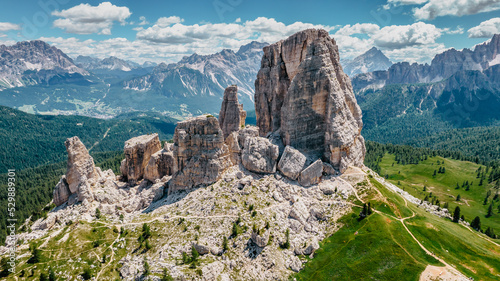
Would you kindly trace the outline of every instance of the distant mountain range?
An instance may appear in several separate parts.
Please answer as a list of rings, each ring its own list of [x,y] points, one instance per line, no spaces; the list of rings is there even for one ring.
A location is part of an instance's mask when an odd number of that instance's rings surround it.
[[[237,84],[239,93],[245,96],[247,100],[253,101],[254,88],[254,84],[257,72],[260,67],[260,62],[263,54],[262,49],[268,43],[260,43],[255,41],[241,47],[237,52],[227,49],[215,54],[209,55],[202,55],[194,54],[188,57],[184,57],[180,62],[167,65],[163,63],[154,68],[152,72],[146,75],[125,81],[122,84],[125,89],[130,89],[138,91],[153,91],[161,93],[167,97],[182,96],[188,98],[192,96],[210,96],[219,97],[226,87],[232,84]]]
[[[83,56],[79,55],[74,61],[78,66],[89,71],[103,70],[116,71],[120,71],[129,72],[135,69],[144,68],[151,68],[156,66],[157,64],[153,62],[146,62],[141,65],[132,61],[124,60],[113,56],[101,60],[97,58],[88,56]]]
[[[341,61],[342,66],[345,73],[351,78],[359,74],[381,70],[386,70],[394,64],[379,50],[375,46],[369,50],[361,55],[351,60],[347,59]]]
[[[500,34],[495,34],[492,39],[482,44],[476,45],[474,50],[466,49],[459,51],[454,49],[450,49],[440,54],[436,55],[430,64],[423,64],[403,62],[395,63],[387,71],[376,71],[357,76],[353,78],[353,83],[358,90],[369,87],[374,88],[380,88],[385,85],[390,84],[429,83],[438,82],[448,78],[460,71],[472,70],[481,72],[494,65],[500,64]]]

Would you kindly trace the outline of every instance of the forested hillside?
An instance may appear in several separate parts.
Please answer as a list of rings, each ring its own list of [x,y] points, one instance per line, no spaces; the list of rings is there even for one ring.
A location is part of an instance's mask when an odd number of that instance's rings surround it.
[[[177,120],[154,113],[141,114],[133,113],[107,120],[78,116],[49,116],[28,114],[24,112],[6,107],[0,106],[0,156],[0,173],[4,173],[9,169],[21,170],[25,168],[63,161],[66,156],[64,142],[68,137],[79,136],[82,141],[91,152],[115,151],[123,149],[124,143],[127,139],[140,135],[150,133],[158,133],[161,140],[167,140],[172,137]]]

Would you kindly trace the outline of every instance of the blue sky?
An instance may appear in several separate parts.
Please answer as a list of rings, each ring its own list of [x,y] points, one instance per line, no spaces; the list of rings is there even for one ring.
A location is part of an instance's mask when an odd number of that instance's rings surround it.
[[[0,12],[0,44],[11,45],[18,41],[40,39],[58,47],[71,56],[88,55],[104,58],[112,55],[139,62],[150,61],[174,62],[191,53],[209,54],[228,48],[235,49],[254,40],[272,43],[305,28],[325,28],[336,40],[343,58],[352,58],[375,46],[380,49],[393,61],[429,62],[434,55],[452,47],[457,49],[468,48],[485,41],[496,33],[500,33],[500,0],[362,0],[340,1],[289,1],[214,0],[200,1],[188,0],[178,1],[118,0],[112,1],[37,0],[5,1]]]

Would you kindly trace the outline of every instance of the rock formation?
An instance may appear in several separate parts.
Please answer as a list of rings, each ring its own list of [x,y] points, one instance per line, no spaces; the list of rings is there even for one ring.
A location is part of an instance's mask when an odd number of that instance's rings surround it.
[[[161,179],[162,177],[167,176],[173,175],[176,171],[174,160],[173,151],[173,143],[165,143],[164,149],[157,152],[152,155],[146,167],[145,166],[144,178],[154,183],[157,179]]]
[[[303,186],[311,186],[311,185],[319,183],[321,179],[321,177],[323,173],[323,162],[319,159],[313,163],[302,171],[300,174],[299,179],[299,183]]]
[[[297,180],[306,163],[307,159],[301,152],[297,150],[290,146],[287,146],[285,149],[283,154],[278,164],[278,168],[284,175],[293,180]]]
[[[65,141],[65,144],[68,155],[66,178],[66,182],[71,193],[76,193],[81,183],[86,180],[95,178],[97,176],[93,159],[89,154],[85,146],[76,135],[75,137],[69,138]]]
[[[63,175],[60,180],[58,184],[56,186],[53,192],[53,197],[54,203],[57,207],[68,201],[69,198],[71,194],[71,192],[66,181],[66,176]]]
[[[134,184],[138,181],[143,178],[145,169],[152,155],[161,149],[161,144],[157,133],[154,134],[144,135],[132,138],[125,142],[124,152],[125,154],[125,159],[122,163],[120,169],[124,178],[126,178],[130,184]]]
[[[250,171],[260,173],[275,173],[276,169],[277,159],[279,155],[279,150],[277,145],[273,145],[268,139],[260,137],[247,137],[245,141],[244,147],[241,158],[243,166]]]
[[[295,34],[284,40],[264,48],[264,54],[255,85],[255,101],[257,121],[261,136],[265,136],[269,133],[279,131],[285,145],[290,145],[302,152],[326,160],[343,173],[349,165],[362,165],[365,153],[364,140],[360,134],[362,126],[361,111],[356,101],[349,78],[345,75],[339,62],[339,55],[336,43],[324,30],[309,29]]]
[[[233,85],[226,88],[224,92],[224,95],[219,116],[219,125],[223,132],[225,139],[233,132],[237,131],[245,125],[246,111],[243,110],[243,104],[238,103],[237,85]]]
[[[208,185],[213,183],[219,179],[223,171],[231,166],[231,162],[228,148],[224,143],[224,136],[217,119],[212,116],[199,116],[178,123],[174,135],[174,146],[173,150],[174,164],[177,171],[169,183],[169,188],[168,193],[178,190],[190,189],[199,185]]]

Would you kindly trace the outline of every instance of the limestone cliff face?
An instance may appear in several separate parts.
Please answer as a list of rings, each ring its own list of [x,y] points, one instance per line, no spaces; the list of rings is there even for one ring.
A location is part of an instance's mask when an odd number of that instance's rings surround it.
[[[243,105],[238,103],[238,98],[237,91],[238,89],[236,85],[233,85],[226,88],[224,94],[223,100],[220,111],[219,116],[219,124],[224,134],[225,139],[233,132],[235,132],[245,125],[246,111],[243,110]]]
[[[264,136],[271,132],[279,131],[282,137],[284,145],[290,145],[302,152],[330,162],[334,167],[342,172],[350,165],[362,165],[365,153],[364,140],[360,134],[362,126],[361,111],[356,101],[349,78],[343,71],[339,61],[338,47],[333,39],[323,30],[310,29],[295,34],[287,39],[264,48],[264,54],[260,70],[255,84],[256,88],[255,99],[256,112],[260,135]]]
[[[68,155],[66,178],[66,182],[71,193],[76,193],[81,183],[88,179],[92,179],[96,177],[95,165],[93,159],[89,154],[85,146],[76,135],[75,137],[69,138],[65,141],[65,144]]]
[[[228,147],[224,142],[224,135],[216,118],[212,116],[199,116],[178,123],[174,134],[174,146],[173,151],[175,167],[178,172],[174,174],[169,184],[169,188],[168,193],[178,190],[190,189],[199,185],[207,185],[216,182],[220,177],[223,171],[232,165],[230,158]]]
[[[161,150],[161,144],[157,133],[153,134],[135,137],[125,142],[124,152],[125,156],[125,161],[123,161],[120,169],[124,177],[126,177],[129,183],[134,184],[138,181],[144,177],[145,168],[149,162],[152,155],[160,150]]]

